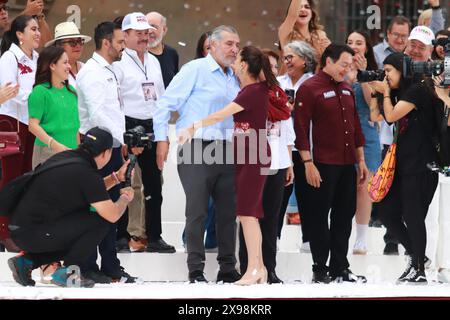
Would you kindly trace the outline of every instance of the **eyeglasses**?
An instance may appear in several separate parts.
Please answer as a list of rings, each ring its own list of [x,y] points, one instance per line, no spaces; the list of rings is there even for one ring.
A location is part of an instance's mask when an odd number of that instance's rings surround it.
[[[6,12],[10,9],[10,7],[6,5],[2,5],[4,6],[0,6],[0,11],[2,11],[2,10]]]
[[[289,63],[293,61],[291,60],[295,57],[292,55],[286,55],[288,56],[284,56],[283,59],[284,62]]]
[[[85,44],[85,39],[81,39],[82,38],[78,39],[73,39],[59,42],[62,44],[68,44],[73,48],[79,45],[81,46]]]
[[[405,41],[408,37],[408,35],[403,35],[396,32],[393,32],[392,34],[395,39],[399,39],[403,41]]]

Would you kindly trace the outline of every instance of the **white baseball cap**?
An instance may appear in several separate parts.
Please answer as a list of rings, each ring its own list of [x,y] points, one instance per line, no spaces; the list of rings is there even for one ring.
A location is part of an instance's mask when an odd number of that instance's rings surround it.
[[[408,39],[409,40],[417,40],[421,42],[426,45],[432,45],[432,41],[435,40],[435,36],[432,30],[429,28],[425,26],[417,26],[412,30]]]
[[[155,29],[154,27],[150,26],[146,17],[143,13],[139,12],[132,12],[134,13],[127,14],[124,18],[122,24],[122,31],[125,31],[130,29],[137,30],[142,30]]]

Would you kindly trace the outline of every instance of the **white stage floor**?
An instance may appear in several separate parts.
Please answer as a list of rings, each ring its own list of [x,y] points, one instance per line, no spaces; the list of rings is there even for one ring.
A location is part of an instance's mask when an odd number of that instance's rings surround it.
[[[141,299],[295,299],[386,298],[390,299],[405,298],[450,298],[450,284],[441,284],[436,282],[436,271],[427,270],[429,284],[425,286],[395,285],[395,281],[404,270],[406,263],[402,253],[398,256],[388,256],[382,255],[384,244],[382,239],[385,229],[369,228],[368,247],[369,253],[364,256],[348,255],[351,270],[356,274],[366,275],[368,284],[337,284],[319,285],[310,283],[312,274],[311,269],[312,260],[310,254],[298,253],[299,226],[285,226],[283,232],[277,257],[277,273],[286,283],[282,285],[257,285],[246,287],[227,284],[215,284],[215,280],[218,269],[215,253],[206,253],[205,277],[212,282],[208,284],[188,284],[187,278],[186,255],[180,247],[175,254],[136,253],[130,254],[119,254],[119,259],[127,272],[142,279],[139,284],[123,284],[97,285],[92,289],[59,288],[52,285],[43,285],[38,282],[36,287],[22,287],[14,282],[6,262],[14,254],[0,253],[0,299],[23,299],[30,300],[51,299],[55,300],[66,299],[112,299],[116,300]],[[350,251],[354,242],[354,233],[350,239]],[[40,278],[36,271],[32,273],[35,280]]]
[[[39,284],[35,287],[21,287],[12,282],[2,282],[0,286],[0,299],[16,299],[35,300],[50,299],[54,300],[69,299],[112,299],[116,300],[137,299],[242,299],[310,299],[381,298],[450,298],[450,284],[431,284],[424,286],[394,285],[390,283],[370,284],[330,284],[326,285],[293,283],[278,285],[258,285],[243,287],[227,284],[201,284],[146,282],[139,284],[127,284],[97,285],[93,288],[88,289],[66,288],[60,288],[50,285],[45,286]]]

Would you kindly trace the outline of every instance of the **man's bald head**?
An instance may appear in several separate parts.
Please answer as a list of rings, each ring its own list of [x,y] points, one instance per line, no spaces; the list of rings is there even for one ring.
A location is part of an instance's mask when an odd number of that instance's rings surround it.
[[[151,12],[146,15],[149,24],[155,28],[157,30],[149,30],[149,48],[154,48],[160,45],[161,44],[163,39],[167,32],[167,19],[161,14],[157,12]]]

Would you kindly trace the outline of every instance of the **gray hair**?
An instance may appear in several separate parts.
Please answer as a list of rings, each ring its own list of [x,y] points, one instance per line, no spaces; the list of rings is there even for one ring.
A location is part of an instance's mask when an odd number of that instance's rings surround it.
[[[293,41],[289,43],[283,48],[284,50],[289,49],[290,49],[297,55],[304,59],[306,63],[305,73],[308,72],[314,72],[317,64],[316,57],[317,52],[316,51],[311,45],[304,41],[300,41],[296,40],[298,41]]]
[[[161,22],[163,26],[167,26],[167,18],[165,16],[161,15]]]
[[[218,27],[217,27],[213,30],[211,35],[210,38],[211,41],[218,41],[222,39],[222,33],[225,32],[226,32],[238,35],[238,33],[236,29],[235,28],[231,26],[222,25]]]

